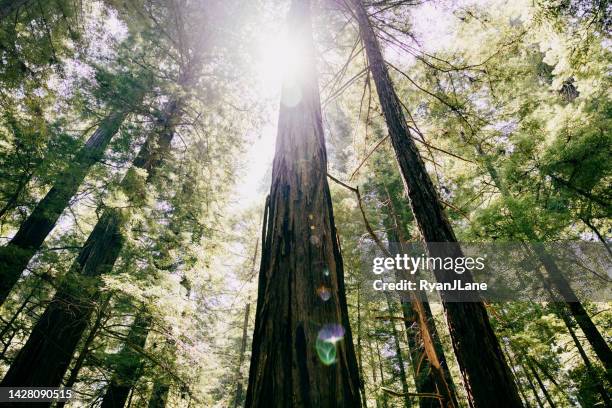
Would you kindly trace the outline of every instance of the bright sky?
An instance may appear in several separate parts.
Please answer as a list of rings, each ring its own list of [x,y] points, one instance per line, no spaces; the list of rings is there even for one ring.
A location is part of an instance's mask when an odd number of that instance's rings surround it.
[[[262,202],[269,187],[265,178],[271,170],[274,153],[282,80],[288,72],[299,66],[299,55],[291,48],[286,39],[283,24],[262,26],[258,32],[257,44],[259,60],[255,68],[260,82],[254,86],[261,90],[263,97],[270,100],[270,112],[272,112],[269,122],[263,129],[261,135],[251,135],[251,144],[246,154],[244,173],[234,191],[235,202],[233,207],[238,210],[247,208],[258,202]],[[460,4],[466,4],[466,0],[439,0],[426,3],[414,8],[412,15],[413,30],[425,51],[431,52],[450,41],[454,19],[451,12]]]

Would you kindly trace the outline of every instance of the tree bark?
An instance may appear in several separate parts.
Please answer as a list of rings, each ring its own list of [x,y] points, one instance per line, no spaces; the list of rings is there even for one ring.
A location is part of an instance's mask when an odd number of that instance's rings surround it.
[[[119,366],[114,369],[114,374],[103,398],[101,408],[123,408],[126,402],[131,390],[138,379],[142,365],[142,361],[141,356],[138,350],[144,348],[151,324],[151,320],[150,315],[146,312],[140,312],[136,317],[131,327],[124,345],[118,357]]]
[[[327,161],[322,123],[320,100],[315,70],[309,0],[293,0],[289,16],[289,28],[304,61],[291,79],[287,78],[283,87],[269,205],[268,230],[262,249],[256,316],[246,407],[360,407],[358,368],[350,330],[345,292],[342,260],[338,243],[327,177]]]
[[[0,305],[5,301],[10,291],[19,278],[22,272],[39,249],[48,235],[55,226],[59,218],[82,183],[91,167],[101,159],[110,141],[118,130],[126,116],[126,112],[114,112],[106,118],[81,149],[66,170],[59,175],[54,185],[22,224],[15,235],[6,246],[0,248]]]
[[[74,353],[77,345],[85,330],[99,295],[98,280],[101,275],[111,271],[123,245],[121,227],[126,220],[126,215],[118,208],[107,207],[90,235],[68,274],[39,320],[34,327],[26,343],[17,355],[0,385],[4,387],[12,386],[29,387],[39,386],[54,387],[59,386]],[[150,177],[169,149],[174,133],[174,125],[178,118],[178,102],[170,102],[159,124],[159,132],[151,134],[141,149],[132,166],[124,178],[123,183],[129,182],[136,168],[145,169]],[[140,193],[125,190],[130,194]],[[45,404],[38,405],[31,406],[49,406]]]
[[[451,246],[451,250],[440,251],[429,243],[453,243],[457,241],[451,226],[446,217],[438,196],[406,123],[399,100],[392,85],[376,36],[370,24],[366,9],[360,0],[350,0],[357,20],[384,116],[406,190],[409,197],[412,210],[423,239],[427,246],[429,255],[433,257],[462,257],[463,255],[458,245]],[[519,394],[490,323],[483,302],[448,302],[449,293],[441,292],[445,313],[455,352],[463,378],[470,407],[522,407]],[[440,282],[447,282],[457,279],[458,275],[451,271],[435,270],[436,279]],[[471,276],[467,272],[460,277],[469,283]]]

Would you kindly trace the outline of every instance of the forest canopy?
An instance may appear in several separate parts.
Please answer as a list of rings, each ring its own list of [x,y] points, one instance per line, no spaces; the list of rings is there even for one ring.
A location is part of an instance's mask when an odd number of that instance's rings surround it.
[[[612,99],[612,4],[603,0],[0,0],[0,387],[70,389],[70,398],[23,401],[0,393],[1,406],[27,407],[441,407],[612,407]],[[462,298],[452,294],[453,281],[476,288],[483,275],[505,298],[478,293]],[[392,290],[386,282],[405,281],[429,278],[431,290]]]

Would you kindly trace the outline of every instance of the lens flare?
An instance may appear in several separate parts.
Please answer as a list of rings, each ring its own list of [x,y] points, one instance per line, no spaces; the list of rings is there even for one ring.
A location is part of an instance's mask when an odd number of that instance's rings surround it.
[[[321,286],[317,288],[317,293],[320,298],[324,301],[328,301],[331,297],[331,292],[329,288],[322,284]]]
[[[318,334],[316,342],[316,350],[320,360],[325,365],[330,365],[336,362],[337,352],[337,342],[343,339],[345,331],[341,325],[337,324],[326,324],[321,329]]]

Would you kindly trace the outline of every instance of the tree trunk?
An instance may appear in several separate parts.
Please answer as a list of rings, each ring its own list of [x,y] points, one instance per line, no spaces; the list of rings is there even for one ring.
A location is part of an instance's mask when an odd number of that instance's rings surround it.
[[[342,259],[338,244],[327,177],[327,163],[318,87],[315,70],[310,15],[310,0],[293,0],[289,16],[289,27],[305,61],[291,79],[287,78],[283,87],[269,205],[268,230],[262,252],[255,326],[246,407],[360,407],[360,400],[358,369],[350,330],[345,292]]]
[[[126,116],[126,112],[115,112],[108,116],[96,130],[77,154],[66,170],[59,175],[54,185],[22,224],[15,235],[6,246],[0,248],[0,305],[5,301],[10,291],[19,278],[22,272],[39,249],[65,209],[85,178],[90,168],[101,159],[110,141],[119,128]]]
[[[434,321],[429,303],[421,299],[427,299],[427,295],[421,292],[417,295],[411,292],[409,296],[400,295],[400,299],[411,357],[416,388],[418,393],[436,393],[442,396],[441,400],[430,398],[419,398],[419,404],[420,408],[433,408],[441,406],[445,408],[459,407],[456,392],[444,352]],[[391,254],[396,254],[403,244],[408,242],[407,233],[399,221],[393,198],[385,186],[386,197],[388,201],[387,212],[387,219],[394,221],[385,226],[388,232],[388,239],[390,243],[397,243],[389,247]],[[396,270],[396,276],[401,279],[401,275]]]
[[[360,384],[360,389],[363,407],[367,408],[367,400],[365,386],[365,376],[363,366],[363,351],[362,340],[363,338],[361,326],[361,285],[358,281],[357,286],[357,348],[356,352],[358,361],[358,365]]]
[[[68,378],[64,384],[65,388],[72,388],[76,382],[79,373],[89,353],[89,349],[98,333],[98,331],[102,325],[106,309],[110,301],[110,296],[107,296],[105,302],[101,307],[87,337],[83,343],[82,349],[75,361]],[[61,401],[57,403],[56,408],[62,408],[65,406],[67,401]]]
[[[243,395],[242,372],[242,366],[244,362],[245,355],[247,342],[248,330],[248,323],[250,312],[250,303],[246,303],[243,326],[242,338],[239,359],[237,367],[236,378],[236,392],[234,402],[234,408],[238,408],[238,407],[243,405]]]
[[[139,351],[144,348],[151,324],[151,319],[149,314],[145,312],[140,312],[136,317],[129,331],[125,344],[118,357],[118,362],[119,366],[114,369],[113,376],[102,401],[101,408],[123,408],[126,402],[132,388],[138,379],[142,365],[142,360]]]
[[[159,381],[155,381],[150,399],[149,398],[148,408],[165,408],[167,401],[169,390],[170,389],[169,385],[163,382]]]
[[[537,371],[531,362],[527,361],[527,364],[529,368],[533,374],[535,379],[543,393],[549,405],[553,408],[557,407],[556,406],[553,401],[546,387],[543,383]]]
[[[391,318],[390,322],[392,330],[392,334],[396,351],[399,369],[400,380],[402,387],[402,392],[404,395],[404,406],[407,408],[411,407],[410,392],[407,381],[407,378],[405,370],[404,360],[402,354],[399,338],[399,334],[395,325],[395,321]],[[388,311],[389,317],[394,315],[390,293],[386,291],[384,293],[386,300]]]
[[[85,330],[99,295],[98,282],[100,275],[111,271],[123,245],[121,226],[126,220],[126,216],[121,209],[108,207],[92,231],[67,276],[37,323],[27,341],[14,360],[0,385],[4,387],[12,386],[31,387],[38,386],[55,387],[59,386],[74,353],[77,345]],[[150,178],[153,172],[169,149],[174,133],[173,128],[177,118],[178,105],[176,101],[170,103],[160,124],[161,130],[149,136],[124,179],[123,183],[129,183],[130,178],[134,176],[135,168],[140,168],[146,170]],[[126,193],[135,194],[140,193],[126,190]],[[32,406],[49,406],[45,404],[36,405]]]
[[[375,34],[370,24],[367,12],[360,0],[351,0],[367,55],[370,69],[374,80],[382,109],[407,193],[409,197],[412,210],[423,239],[428,246],[428,254],[433,257],[462,257],[463,255],[458,245],[450,245],[440,252],[439,247],[429,243],[453,243],[457,241],[453,231],[445,215],[438,196],[406,123],[399,100],[394,90]],[[459,364],[470,405],[477,408],[494,406],[515,407],[522,406],[519,394],[490,323],[483,302],[447,302],[450,294],[443,291],[441,295],[455,352]],[[440,283],[449,282],[460,277],[452,271],[434,270],[436,278]],[[466,272],[460,278],[468,282],[471,281],[471,275]]]

